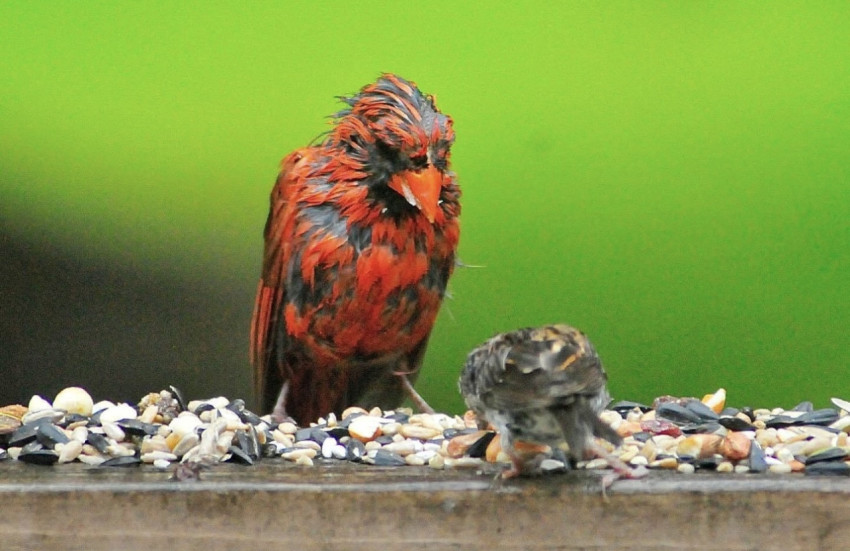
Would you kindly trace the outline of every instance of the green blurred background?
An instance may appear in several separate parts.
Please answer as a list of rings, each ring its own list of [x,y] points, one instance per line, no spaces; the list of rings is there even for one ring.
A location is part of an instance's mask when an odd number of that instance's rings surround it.
[[[3,402],[27,400],[34,391],[49,397],[68,384],[84,384],[99,398],[132,399],[174,383],[191,396],[249,396],[248,327],[259,268],[267,200],[279,159],[328,128],[327,116],[340,108],[333,96],[354,92],[386,70],[414,79],[456,121],[453,163],[463,190],[461,258],[482,268],[458,269],[433,336],[419,388],[440,410],[461,411],[455,382],[467,351],[495,332],[562,320],[586,330],[604,359],[614,397],[648,401],[660,394],[699,395],[726,386],[731,405],[792,405],[806,398],[824,406],[832,395],[848,396],[848,329],[850,317],[850,3],[546,2],[473,3],[435,1],[421,3],[0,2],[0,359]]]

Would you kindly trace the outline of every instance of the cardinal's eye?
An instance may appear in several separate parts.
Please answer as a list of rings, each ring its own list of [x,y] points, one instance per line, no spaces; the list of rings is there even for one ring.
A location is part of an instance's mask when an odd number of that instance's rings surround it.
[[[380,155],[388,159],[394,159],[398,158],[398,151],[383,141],[378,139],[375,144]]]
[[[371,161],[374,166],[380,165],[387,168],[389,174],[398,172],[407,168],[406,163],[401,154],[398,150],[392,147],[381,140],[377,140],[375,146],[376,146],[378,155]]]
[[[410,157],[410,163],[413,168],[418,170],[426,167],[428,163],[426,155],[417,155]]]

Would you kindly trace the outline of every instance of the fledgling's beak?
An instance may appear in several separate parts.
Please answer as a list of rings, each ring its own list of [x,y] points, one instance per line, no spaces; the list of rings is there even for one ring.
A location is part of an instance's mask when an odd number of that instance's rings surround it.
[[[389,187],[404,197],[408,203],[420,209],[430,223],[433,223],[437,212],[442,184],[442,173],[435,167],[429,166],[421,171],[406,170],[393,176],[388,183]]]

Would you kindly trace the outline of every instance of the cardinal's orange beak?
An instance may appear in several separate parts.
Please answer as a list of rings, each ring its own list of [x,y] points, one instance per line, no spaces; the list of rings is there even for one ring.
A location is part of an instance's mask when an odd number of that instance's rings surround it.
[[[406,170],[392,177],[389,182],[389,187],[401,195],[412,205],[418,208],[425,216],[429,222],[433,223],[437,212],[442,184],[442,174],[437,168],[431,166],[420,171]]]

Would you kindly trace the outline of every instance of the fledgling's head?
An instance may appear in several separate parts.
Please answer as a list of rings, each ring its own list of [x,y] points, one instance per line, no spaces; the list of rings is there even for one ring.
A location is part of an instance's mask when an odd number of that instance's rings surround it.
[[[377,191],[387,188],[421,211],[432,223],[437,212],[441,191],[449,165],[450,148],[455,138],[451,118],[438,110],[433,97],[422,93],[414,83],[392,74],[384,74],[374,83],[367,85],[357,94],[349,98],[342,98],[349,107],[336,114],[336,126],[329,137],[329,141],[344,147],[349,155],[358,162],[369,175],[369,185]]]

